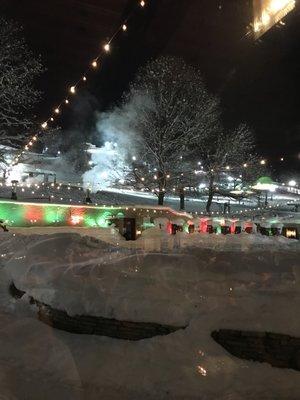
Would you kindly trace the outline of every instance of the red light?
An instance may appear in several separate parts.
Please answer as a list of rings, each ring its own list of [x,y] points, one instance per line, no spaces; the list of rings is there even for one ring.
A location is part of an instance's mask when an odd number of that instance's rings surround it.
[[[84,215],[85,211],[84,208],[73,208],[75,209],[71,209],[71,213],[69,223],[72,225],[77,225],[81,224],[84,219]]]
[[[27,205],[25,207],[25,216],[26,220],[31,222],[35,221],[35,222],[39,221],[43,219],[43,208],[39,206],[35,206]]]
[[[200,232],[207,233],[207,231],[208,221],[205,219],[201,219],[200,226]]]

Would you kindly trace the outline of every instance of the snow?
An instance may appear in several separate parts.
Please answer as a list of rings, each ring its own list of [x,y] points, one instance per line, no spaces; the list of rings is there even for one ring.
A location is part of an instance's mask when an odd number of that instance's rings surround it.
[[[224,328],[267,331],[300,336],[300,323],[298,317],[300,302],[300,279],[299,242],[280,237],[270,238],[257,235],[209,235],[201,234],[168,236],[157,227],[148,230],[145,238],[132,243],[120,239],[114,230],[71,229],[55,228],[50,230],[43,228],[16,229],[8,233],[1,233],[0,252],[0,388],[3,399],[24,399],[24,392],[30,400],[71,399],[185,399],[225,400],[254,399],[298,399],[300,395],[299,372],[273,368],[269,365],[240,360],[230,355],[210,338],[212,330]],[[36,320],[36,308],[28,305],[28,295],[74,314],[86,313],[121,319],[187,325],[186,329],[167,336],[132,342],[94,336],[76,335],[54,330]],[[8,296],[7,287],[11,280],[27,293],[24,299],[16,301]]]
[[[26,182],[20,183],[17,189],[18,201],[35,202],[49,202],[50,197],[51,203],[68,204],[84,204],[86,197],[86,193],[81,183],[74,181],[65,175],[65,180],[61,179],[57,184],[51,183],[46,184],[42,182],[40,178],[27,178]],[[145,206],[157,206],[157,197],[151,193],[138,191],[114,188],[105,188],[107,189],[91,194],[91,199],[95,205],[133,205],[142,204]],[[231,213],[238,213],[243,211],[243,215],[248,215],[253,216],[262,214],[262,211],[257,210],[256,200],[246,199],[239,204],[231,199],[215,196],[212,208],[214,215],[223,213],[223,203],[231,201]],[[270,203],[274,209],[269,211],[274,216],[274,210],[278,211],[277,204],[280,205],[280,210],[285,212],[286,215],[292,215],[297,214],[291,212],[294,202],[300,199],[296,196],[291,196],[280,199],[274,196],[274,201]],[[186,197],[186,210],[189,212],[205,213],[206,199],[206,195],[198,198]],[[178,196],[166,196],[165,201],[165,206],[178,210],[180,204]],[[4,199],[11,199],[11,185],[0,182],[0,197]],[[268,214],[268,210],[264,210],[263,213]],[[246,208],[249,212],[244,212]]]

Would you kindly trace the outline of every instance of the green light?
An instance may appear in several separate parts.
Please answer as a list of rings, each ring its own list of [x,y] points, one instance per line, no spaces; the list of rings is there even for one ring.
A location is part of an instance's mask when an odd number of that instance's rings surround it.
[[[110,220],[112,216],[111,212],[107,211],[103,211],[98,217],[96,221],[98,226],[104,228],[108,227],[109,225],[109,220]]]
[[[96,227],[98,226],[96,220],[94,216],[87,215],[84,219],[84,222],[85,226],[92,227]]]
[[[65,208],[54,206],[46,206],[44,212],[44,222],[47,224],[65,224],[66,222],[66,215],[67,209]]]
[[[116,216],[116,218],[124,218],[125,216],[126,215],[122,212],[118,212]]]
[[[189,225],[188,224],[184,224],[183,228],[185,233],[189,233]]]
[[[150,222],[144,222],[142,225],[143,228],[145,229],[154,228],[155,226],[155,224]]]
[[[24,225],[25,213],[25,207],[19,205],[15,203],[0,203],[0,219],[4,221],[9,225],[15,225],[20,226]]]

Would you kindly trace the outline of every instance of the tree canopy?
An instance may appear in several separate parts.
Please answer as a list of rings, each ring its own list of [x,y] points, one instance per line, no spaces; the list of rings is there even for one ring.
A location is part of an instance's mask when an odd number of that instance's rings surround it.
[[[24,38],[22,28],[15,23],[0,17],[0,136],[1,144],[16,147],[28,132],[27,131],[34,125],[33,110],[34,106],[40,98],[41,94],[34,86],[35,79],[42,73],[43,69],[40,59],[35,57],[28,47]]]

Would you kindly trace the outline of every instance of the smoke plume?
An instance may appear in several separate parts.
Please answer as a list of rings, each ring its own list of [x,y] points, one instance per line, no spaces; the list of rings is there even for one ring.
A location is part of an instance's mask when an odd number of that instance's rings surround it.
[[[83,182],[85,187],[90,187],[93,191],[102,190],[118,185],[123,184],[125,180],[128,162],[135,154],[137,148],[136,144],[137,132],[134,131],[133,123],[137,116],[139,103],[146,100],[138,95],[131,97],[130,101],[125,104],[121,107],[118,107],[111,111],[99,114],[98,119],[96,124],[97,132],[103,144],[101,148],[91,145],[88,151],[91,156],[91,169],[82,175]]]

